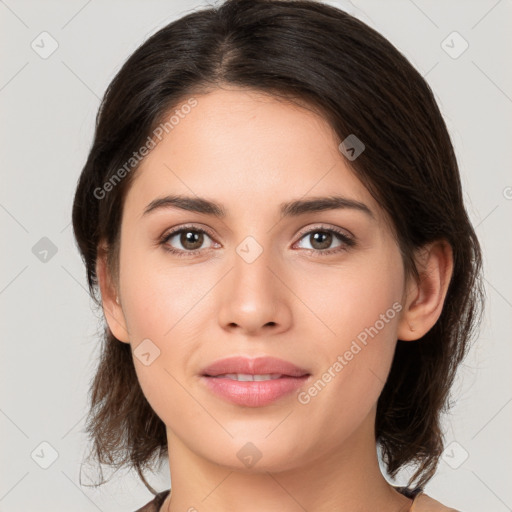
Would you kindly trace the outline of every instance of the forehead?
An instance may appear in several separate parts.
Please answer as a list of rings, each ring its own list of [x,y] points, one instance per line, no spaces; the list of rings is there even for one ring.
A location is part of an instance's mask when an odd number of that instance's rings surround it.
[[[259,208],[268,210],[274,202],[278,204],[304,196],[341,195],[364,202],[375,211],[379,207],[351,169],[338,149],[339,139],[325,119],[313,111],[290,102],[257,91],[236,89],[220,89],[209,93],[194,96],[196,105],[175,119],[176,123],[142,162],[138,169],[126,201],[140,213],[150,201],[167,193],[178,193],[212,198],[224,204],[228,214],[237,209]],[[182,102],[173,108],[171,115],[188,101],[186,97]]]

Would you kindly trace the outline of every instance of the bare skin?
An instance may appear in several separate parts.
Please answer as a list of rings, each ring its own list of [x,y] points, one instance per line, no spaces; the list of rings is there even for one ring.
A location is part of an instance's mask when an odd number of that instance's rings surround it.
[[[167,428],[172,492],[160,510],[172,512],[191,510],[214,512],[230,510],[281,512],[367,511],[406,512],[412,503],[389,485],[378,467],[374,428],[376,405],[391,364],[397,340],[416,341],[432,327],[440,315],[452,271],[452,255],[449,245],[436,242],[416,255],[422,281],[406,280],[401,255],[384,212],[351,170],[338,148],[339,141],[325,120],[313,112],[254,91],[226,88],[195,97],[199,104],[146,156],[126,197],[122,220],[119,283],[110,278],[103,259],[97,261],[105,316],[115,337],[135,348],[147,338],[161,353],[148,367],[134,357],[137,375],[145,395]],[[317,382],[366,327],[384,324],[315,397],[302,404],[294,392],[265,407],[240,407],[212,394],[198,377],[202,369],[217,359],[233,355],[280,357],[308,370]],[[366,205],[372,215],[356,208],[340,208],[280,218],[279,207],[285,201],[339,195]],[[147,204],[170,193],[214,200],[226,210],[225,218],[173,208],[161,208],[143,216]],[[198,229],[206,230],[194,247],[178,234],[159,245],[160,238],[172,229],[185,226],[199,237]],[[250,235],[263,250],[250,264],[235,250]],[[334,228],[357,242],[351,247],[335,236],[323,246],[311,235]],[[262,456],[252,467],[247,467],[236,453],[250,441]],[[164,245],[185,254],[182,258],[165,250]]]

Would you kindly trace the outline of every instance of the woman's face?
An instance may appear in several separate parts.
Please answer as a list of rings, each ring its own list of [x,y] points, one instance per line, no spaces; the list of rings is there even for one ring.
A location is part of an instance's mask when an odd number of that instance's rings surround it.
[[[312,112],[256,92],[232,88],[194,97],[198,101],[145,157],[126,196],[121,232],[119,296],[123,314],[110,326],[117,338],[131,344],[138,378],[150,405],[167,426],[169,445],[178,444],[207,460],[227,467],[281,470],[296,467],[373,436],[375,406],[391,365],[400,324],[405,285],[401,256],[380,207],[350,169],[338,147],[339,142],[325,120]],[[205,368],[218,360],[233,356],[248,358],[275,357],[289,362],[306,372],[306,377],[283,377],[285,381],[236,382],[230,377],[204,377]],[[154,201],[168,196],[185,196],[192,201],[215,202],[224,212],[224,216],[182,208],[170,202],[145,212]],[[290,207],[281,215],[284,204],[336,197],[345,198],[345,207],[315,208]],[[228,396],[212,391],[212,384],[221,384]],[[166,236],[183,228],[183,233]]]

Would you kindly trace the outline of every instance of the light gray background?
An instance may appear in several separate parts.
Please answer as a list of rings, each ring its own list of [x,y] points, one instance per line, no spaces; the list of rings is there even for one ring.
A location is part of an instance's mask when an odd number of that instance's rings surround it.
[[[74,188],[92,140],[94,120],[101,95],[121,65],[143,40],[169,22],[202,4],[191,1],[154,1],[72,0],[68,1],[0,0],[2,58],[0,90],[2,156],[1,160],[0,221],[3,235],[0,292],[2,342],[0,407],[1,457],[0,480],[0,511],[132,511],[153,497],[132,473],[118,472],[109,484],[96,489],[79,485],[79,470],[85,451],[84,419],[88,386],[94,370],[100,321],[87,294],[84,268],[74,244],[70,222]],[[511,510],[512,438],[509,433],[512,417],[511,352],[512,283],[510,270],[512,203],[511,144],[512,77],[506,56],[511,54],[511,0],[453,1],[372,1],[334,2],[378,30],[395,44],[426,78],[434,90],[456,147],[469,212],[483,246],[488,303],[482,331],[453,388],[456,406],[445,422],[447,444],[452,442],[427,492],[438,500],[467,512]],[[58,49],[45,60],[30,47],[45,30],[58,42]],[[43,263],[32,251],[42,237],[48,237],[58,250]],[[470,45],[457,59],[446,53],[460,50],[462,41],[446,37],[456,30]],[[170,487],[168,470],[149,480],[159,490]],[[48,442],[59,456],[47,470],[38,465],[51,462],[52,450],[40,442]]]

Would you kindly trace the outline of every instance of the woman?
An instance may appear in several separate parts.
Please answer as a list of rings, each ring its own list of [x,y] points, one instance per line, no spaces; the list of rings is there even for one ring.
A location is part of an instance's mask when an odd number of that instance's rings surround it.
[[[131,56],[109,86],[99,112],[93,145],[78,184],[73,209],[74,233],[86,266],[89,286],[107,321],[99,366],[92,388],[88,430],[93,442],[93,455],[103,464],[134,467],[150,490],[142,472],[168,460],[173,491],[164,490],[139,511],[220,510],[454,511],[423,492],[443,452],[441,417],[457,367],[466,353],[481,310],[481,249],[464,207],[458,168],[450,138],[430,88],[408,61],[379,33],[338,9],[312,1],[228,0],[219,6],[194,12],[159,30]],[[394,486],[388,481],[409,463],[416,467],[407,487]]]

